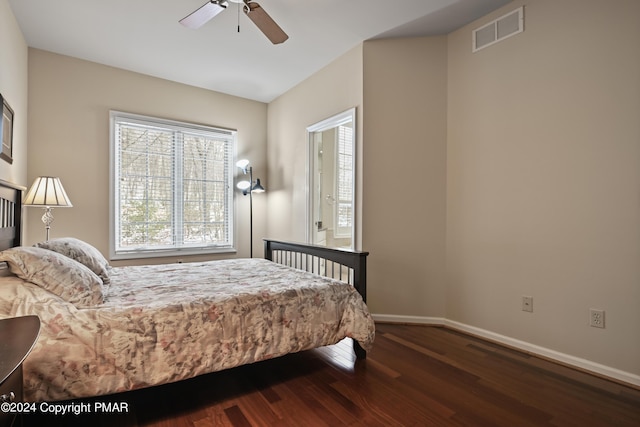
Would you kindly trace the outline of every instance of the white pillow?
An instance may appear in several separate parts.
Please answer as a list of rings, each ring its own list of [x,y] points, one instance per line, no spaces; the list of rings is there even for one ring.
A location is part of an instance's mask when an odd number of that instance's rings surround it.
[[[103,303],[102,280],[86,266],[68,257],[53,251],[36,247],[16,247],[0,252],[0,261],[6,261],[12,273],[24,280],[33,283],[50,292],[55,294],[79,308],[88,308]]]
[[[84,265],[100,277],[105,285],[110,284],[109,271],[110,267],[108,262],[98,249],[83,241],[72,237],[66,237],[64,238],[55,238],[48,241],[35,244],[34,246],[50,250],[66,256]]]

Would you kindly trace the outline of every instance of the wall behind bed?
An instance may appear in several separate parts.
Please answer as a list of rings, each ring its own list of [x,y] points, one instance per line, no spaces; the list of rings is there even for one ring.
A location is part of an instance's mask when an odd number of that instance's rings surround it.
[[[25,40],[9,5],[6,0],[0,0],[0,93],[8,102],[14,112],[13,147],[13,164],[0,159],[0,179],[25,186],[27,185],[27,108],[28,86],[27,76],[28,58],[28,48]]]
[[[29,138],[28,171],[29,184],[37,175],[52,175],[60,177],[74,206],[55,210],[51,237],[74,236],[93,244],[106,255],[109,249],[109,109],[234,129],[238,130],[238,155],[251,159],[255,176],[266,178],[266,104],[202,89],[36,49],[29,49]],[[249,256],[249,219],[248,200],[238,193],[236,199],[238,256]],[[44,227],[40,220],[41,210],[28,207],[25,244],[31,244],[44,239]],[[261,241],[266,225],[266,216],[262,213],[266,202],[261,197],[254,197],[254,216],[255,256],[261,256]],[[182,257],[184,261],[234,256],[232,253],[218,256]],[[175,261],[176,258],[141,259],[140,263]],[[137,261],[119,261],[116,265],[137,263]]]

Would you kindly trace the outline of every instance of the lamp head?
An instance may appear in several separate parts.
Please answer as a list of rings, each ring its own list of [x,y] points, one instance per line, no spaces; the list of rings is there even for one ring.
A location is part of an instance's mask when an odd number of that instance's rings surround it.
[[[263,186],[261,185],[260,180],[258,177],[255,184],[251,189],[252,192],[260,193],[265,192],[265,190]]]
[[[251,184],[249,181],[243,180],[244,181],[239,181],[236,186],[237,186],[237,188],[243,191],[243,192],[248,191],[251,186]]]
[[[48,242],[51,225],[54,219],[51,210],[54,207],[73,207],[58,177],[42,176],[36,178],[26,195],[25,195],[23,203],[26,206],[32,206],[43,207],[45,211],[41,219],[45,225],[46,233],[46,239]]]
[[[242,170],[244,174],[247,174],[249,170],[249,164],[250,164],[249,160],[245,159],[242,159],[237,161],[236,166]]]

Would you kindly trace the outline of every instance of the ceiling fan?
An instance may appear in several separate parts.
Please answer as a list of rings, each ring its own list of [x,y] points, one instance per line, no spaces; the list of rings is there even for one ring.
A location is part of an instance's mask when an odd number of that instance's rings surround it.
[[[229,1],[233,3],[242,3],[244,12],[251,20],[265,35],[273,44],[280,44],[287,40],[288,36],[257,2],[249,0],[211,0],[178,22],[189,28],[196,29],[200,27],[227,8]]]

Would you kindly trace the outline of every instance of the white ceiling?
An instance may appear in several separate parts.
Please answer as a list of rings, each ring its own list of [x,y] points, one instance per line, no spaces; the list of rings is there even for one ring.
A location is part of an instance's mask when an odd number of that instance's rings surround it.
[[[273,45],[238,8],[238,4],[230,3],[228,8],[199,29],[193,30],[183,27],[177,21],[204,4],[206,0],[8,0],[28,45],[32,47],[263,102],[270,102],[364,40],[376,38],[418,36],[445,34],[466,24],[505,4],[511,0],[256,0],[279,25],[291,37],[283,44]]]

